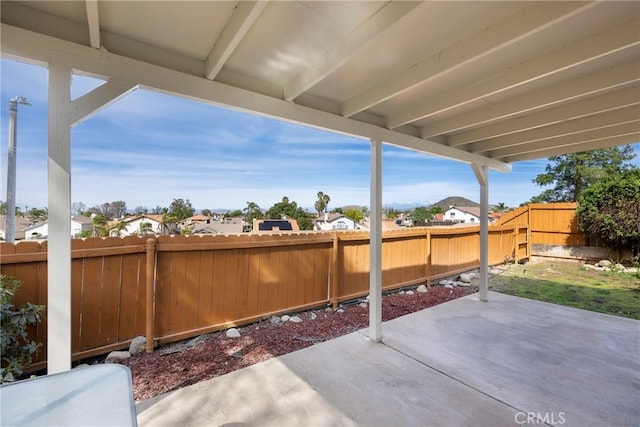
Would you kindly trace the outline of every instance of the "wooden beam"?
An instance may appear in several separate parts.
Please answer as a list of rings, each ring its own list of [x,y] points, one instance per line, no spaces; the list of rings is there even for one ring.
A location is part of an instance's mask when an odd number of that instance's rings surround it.
[[[137,85],[133,83],[111,78],[109,81],[71,102],[70,126],[74,126],[87,119],[136,89]]]
[[[639,20],[635,18],[625,23],[600,33],[563,46],[549,53],[512,66],[509,71],[497,78],[487,80],[482,83],[457,88],[408,106],[388,116],[387,121],[387,127],[392,129],[468,103],[560,72],[626,49],[637,49],[640,44]],[[478,76],[478,80],[482,80],[483,76]]]
[[[267,4],[267,1],[240,1],[237,6],[216,42],[206,60],[205,73],[207,79],[213,80],[220,71],[230,56],[244,37]]]
[[[90,46],[95,49],[100,49],[101,47],[100,27],[99,16],[98,0],[85,0],[85,4],[86,8],[88,25],[89,29],[90,42]]]
[[[485,28],[481,31],[447,48],[433,56],[412,66],[393,77],[364,92],[357,95],[346,101],[343,106],[343,115],[349,117],[355,114],[400,94],[416,86],[459,67],[463,67],[492,53],[558,23],[579,12],[591,8],[595,4],[582,2],[564,3],[540,2],[498,22]]]

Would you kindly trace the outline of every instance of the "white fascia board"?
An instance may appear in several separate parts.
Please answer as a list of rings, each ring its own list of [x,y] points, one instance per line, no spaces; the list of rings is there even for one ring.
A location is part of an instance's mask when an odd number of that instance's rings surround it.
[[[2,24],[2,53],[20,57],[32,58],[48,62],[53,52],[63,52],[68,56],[74,68],[99,76],[108,77],[137,83],[140,85],[176,96],[236,109],[277,119],[352,136],[369,139],[378,139],[387,143],[442,157],[467,163],[479,163],[497,171],[510,172],[512,167],[505,163],[427,140],[393,131],[385,128],[302,106],[293,103],[226,85],[197,76],[191,75],[72,43],[44,35]]]
[[[596,97],[565,104],[552,108],[532,113],[526,116],[482,127],[453,135],[449,136],[449,145],[455,147],[519,132],[569,120],[575,119],[630,106],[640,103],[640,89],[636,84],[630,87],[622,89]]]
[[[511,162],[525,161],[578,152],[582,152],[635,143],[640,142],[640,133],[612,137],[607,139],[601,139],[588,142],[583,142],[551,148],[513,156],[506,157],[505,160]]]
[[[640,81],[640,63],[636,60],[617,67],[612,68],[578,79],[568,81],[543,89],[534,91],[525,95],[457,116],[430,123],[419,130],[422,138],[430,138],[435,136],[458,131],[474,126],[541,108],[578,98],[595,94]]]
[[[343,115],[349,117],[359,112],[367,109],[416,86],[453,69],[465,66],[498,50],[560,22],[595,5],[593,3],[569,2],[564,3],[540,2],[494,24],[423,61],[414,65],[393,77],[364,92],[353,97],[345,102],[343,106]]]
[[[387,128],[394,128],[474,101],[545,77],[620,51],[631,48],[636,49],[640,42],[640,20],[635,18],[614,28],[563,46],[551,52],[518,64],[510,68],[508,72],[498,79],[493,79],[481,84],[461,87],[454,90],[450,90],[399,110],[387,118]]]
[[[205,74],[207,78],[213,80],[217,75],[233,52],[249,30],[266,5],[268,1],[240,1],[231,16],[213,47],[206,60]]]

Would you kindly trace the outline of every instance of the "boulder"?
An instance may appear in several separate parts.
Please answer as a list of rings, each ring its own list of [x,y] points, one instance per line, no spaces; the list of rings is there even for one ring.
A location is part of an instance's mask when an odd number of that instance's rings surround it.
[[[298,316],[291,316],[289,319],[289,321],[295,323],[299,323],[303,322],[303,319]]]
[[[129,349],[129,353],[132,355],[136,355],[141,354],[145,352],[146,344],[146,337],[142,336],[137,336],[131,341]]]
[[[367,308],[368,306],[368,304],[363,302],[364,303],[360,303],[359,306],[363,308]]]
[[[108,354],[105,360],[105,363],[119,363],[131,357],[131,354],[127,351],[112,351],[112,352]]]
[[[418,292],[423,293],[428,292],[428,290],[426,286],[425,285],[421,285],[415,290]]]
[[[602,267],[596,266],[598,265],[585,264],[581,266],[583,267],[582,268],[589,270],[600,271],[602,270]]]
[[[398,295],[405,295],[405,291],[403,290],[399,292]]]
[[[453,289],[453,285],[449,284],[444,285],[445,288]]]
[[[241,337],[241,335],[239,331],[235,328],[231,328],[226,331],[226,336],[229,338],[237,338]]]
[[[599,266],[602,267],[610,267],[612,266],[612,262],[608,260],[600,260],[598,263]]]
[[[406,295],[414,295],[414,291],[410,290],[406,292]]]
[[[286,322],[290,320],[290,316],[288,315],[284,315],[279,319],[283,322]]]
[[[281,320],[279,316],[274,316],[276,315],[272,316],[271,315],[270,322],[273,325],[279,325],[281,322]]]
[[[440,285],[444,285],[442,286],[449,284],[448,282],[450,281],[447,280],[441,280],[437,283]]]
[[[473,278],[473,274],[471,273],[461,273],[459,282],[470,283]]]

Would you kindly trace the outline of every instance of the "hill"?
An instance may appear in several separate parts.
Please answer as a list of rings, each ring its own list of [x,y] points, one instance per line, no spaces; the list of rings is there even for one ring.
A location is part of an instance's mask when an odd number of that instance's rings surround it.
[[[451,196],[453,197],[448,197],[437,202],[428,207],[431,208],[437,206],[441,208],[445,211],[452,206],[478,207],[480,207],[479,203],[474,202],[466,198],[457,196]]]

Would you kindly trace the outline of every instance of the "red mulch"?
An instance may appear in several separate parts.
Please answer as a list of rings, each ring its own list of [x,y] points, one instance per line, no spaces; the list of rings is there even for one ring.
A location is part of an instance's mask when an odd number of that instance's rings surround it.
[[[267,320],[238,328],[241,338],[227,338],[224,331],[200,336],[194,345],[188,346],[186,342],[159,347],[154,353],[135,356],[125,362],[133,373],[134,393],[136,401],[142,400],[227,373],[294,351],[365,328],[368,324],[368,309],[357,304],[342,306],[343,312],[326,311],[322,308],[298,314],[304,321],[300,323],[285,322],[274,326]],[[417,311],[466,295],[472,291],[459,288],[450,289],[437,286],[431,288],[428,292],[409,295],[392,294],[384,296],[382,315],[384,321]],[[311,312],[316,314],[316,319],[311,319]]]

